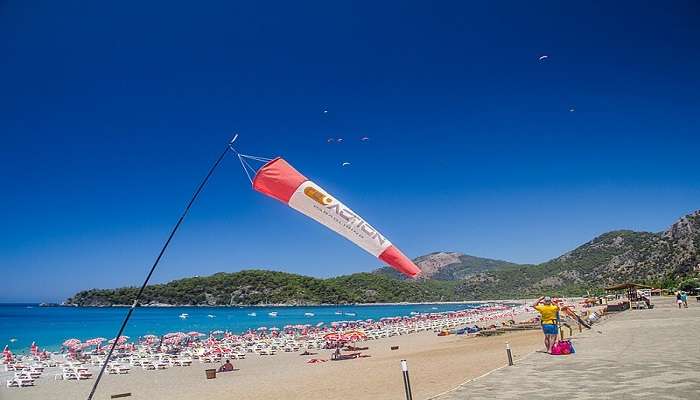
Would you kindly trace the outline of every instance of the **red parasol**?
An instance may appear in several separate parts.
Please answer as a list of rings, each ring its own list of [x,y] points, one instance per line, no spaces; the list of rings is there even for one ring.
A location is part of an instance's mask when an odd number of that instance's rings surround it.
[[[367,336],[364,332],[355,330],[356,331],[349,331],[342,334],[342,338],[347,341],[355,342],[357,341],[364,340],[368,337]]]
[[[63,346],[69,347],[73,347],[81,343],[82,342],[78,339],[74,338],[70,339],[69,339],[63,342]]]
[[[126,341],[130,338],[127,336],[120,336],[117,340],[117,344],[122,344],[126,343]],[[115,339],[110,339],[108,343],[112,344],[113,342],[114,344]]]
[[[323,336],[323,339],[327,341],[338,341],[343,340],[343,338],[341,334],[337,332],[332,332]]]

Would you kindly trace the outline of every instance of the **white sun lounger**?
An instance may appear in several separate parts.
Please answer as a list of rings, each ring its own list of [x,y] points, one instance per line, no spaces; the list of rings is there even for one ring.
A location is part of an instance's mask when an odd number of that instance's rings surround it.
[[[34,386],[34,380],[32,379],[26,379],[12,378],[7,380],[7,386],[8,388],[13,387],[21,387]]]

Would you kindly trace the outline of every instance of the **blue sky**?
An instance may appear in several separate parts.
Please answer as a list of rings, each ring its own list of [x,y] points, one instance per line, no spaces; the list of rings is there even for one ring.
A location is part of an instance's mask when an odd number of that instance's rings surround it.
[[[0,301],[57,301],[82,288],[138,285],[192,192],[232,132],[240,132],[239,149],[259,156],[281,155],[369,220],[411,257],[443,249],[525,263],[543,262],[611,229],[663,230],[680,216],[700,207],[700,169],[697,162],[700,140],[700,31],[697,2],[486,2],[270,2],[111,2],[5,1],[0,6],[0,130],[3,144],[0,149],[0,266],[4,280]],[[323,277],[374,269],[379,262],[341,238],[253,190],[233,157],[222,164],[189,216],[154,277],[154,282],[249,268],[268,268]],[[328,137],[343,137],[343,144],[327,144]]]

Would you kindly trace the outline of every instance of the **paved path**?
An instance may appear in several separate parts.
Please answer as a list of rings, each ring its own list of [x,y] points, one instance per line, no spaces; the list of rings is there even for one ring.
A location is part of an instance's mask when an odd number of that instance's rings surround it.
[[[693,297],[689,302],[690,308],[679,310],[669,299],[655,300],[655,308],[651,310],[631,310],[616,315],[574,339],[576,354],[568,356],[552,356],[542,353],[535,353],[519,361],[517,365],[498,370],[486,376],[463,385],[455,390],[436,398],[440,400],[513,399],[683,399],[700,399],[700,306]]]

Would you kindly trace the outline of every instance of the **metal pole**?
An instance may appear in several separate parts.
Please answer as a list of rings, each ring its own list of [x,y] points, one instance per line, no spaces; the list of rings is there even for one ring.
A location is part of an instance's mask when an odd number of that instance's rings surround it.
[[[558,325],[559,329],[560,337],[563,342],[564,339],[564,335],[563,330],[561,325]]]
[[[412,397],[409,374],[408,372],[408,368],[406,360],[401,360],[401,367],[403,375],[404,387],[405,388],[406,400],[413,400]]]
[[[511,366],[513,366],[514,365],[512,355],[511,348],[509,342],[506,342],[506,349],[508,361],[508,365]]]
[[[212,175],[225,156],[230,150],[230,146],[236,139],[238,135],[236,134],[233,139],[228,142],[225,148],[213,164],[204,178],[200,183],[177,222],[174,226],[149,271],[139,290],[120,327],[112,345],[109,350],[88,396],[86,400],[92,400],[98,386],[120,338],[134,310],[138,305],[141,297],[150,279],[174,236],[193,204]]]

